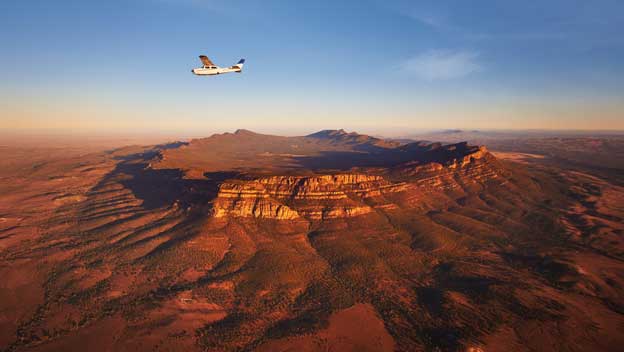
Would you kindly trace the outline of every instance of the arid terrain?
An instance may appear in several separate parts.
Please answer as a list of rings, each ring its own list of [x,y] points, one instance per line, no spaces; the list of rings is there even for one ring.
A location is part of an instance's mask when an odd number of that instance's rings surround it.
[[[489,137],[448,133],[411,140],[388,140],[340,130],[327,130],[300,137],[271,136],[240,130],[189,141],[110,148],[100,145],[81,150],[75,146],[41,147],[1,143],[0,169],[0,351],[516,351],[621,351],[624,341],[624,136],[535,136]]]

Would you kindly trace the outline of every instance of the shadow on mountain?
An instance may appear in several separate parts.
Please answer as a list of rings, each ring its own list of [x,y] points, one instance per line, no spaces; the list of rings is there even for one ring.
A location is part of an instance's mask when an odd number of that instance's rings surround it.
[[[183,207],[187,207],[193,205],[203,205],[207,204],[217,196],[219,184],[229,178],[236,177],[238,174],[234,172],[221,172],[205,173],[206,180],[184,179],[183,171],[175,169],[154,169],[146,168],[147,164],[125,164],[121,163],[115,172],[126,174],[132,177],[121,182],[126,188],[130,189],[137,198],[143,201],[143,208],[148,209],[153,209],[173,205],[176,201]]]
[[[206,205],[217,196],[219,185],[226,179],[244,177],[238,172],[217,171],[204,173],[204,179],[187,179],[182,168],[167,168],[159,169],[151,168],[150,164],[160,158],[161,150],[176,149],[189,143],[178,142],[155,146],[154,148],[133,147],[112,151],[113,158],[121,161],[111,173],[104,178],[100,184],[104,185],[111,180],[116,180],[126,188],[132,191],[135,197],[143,201],[142,207],[147,210],[178,205],[184,208],[197,205]],[[313,155],[293,156],[292,170],[302,169],[307,170],[349,170],[355,168],[385,168],[407,163],[448,162],[454,159],[463,157],[476,148],[463,143],[451,145],[412,143],[392,148],[382,148],[375,144],[382,143],[375,139],[362,143],[360,136],[346,134],[341,136],[341,143],[359,143],[358,145],[368,145],[368,151],[359,150],[345,151],[321,151]]]
[[[306,169],[318,170],[322,169],[347,170],[354,168],[382,167],[386,168],[409,162],[416,163],[427,163],[431,162],[446,163],[463,157],[469,153],[476,151],[479,147],[468,146],[466,142],[444,146],[438,143],[431,144],[413,143],[394,148],[389,149],[373,147],[366,152],[362,151],[325,151],[313,156],[302,156],[294,158],[300,167]]]
[[[319,170],[323,169],[346,170],[357,167],[380,167],[389,163],[385,159],[377,154],[356,152],[344,151],[325,151],[316,156],[302,156],[294,158],[298,166],[303,169]]]
[[[150,161],[157,156],[160,149],[173,149],[188,143],[178,142],[169,144],[157,146],[150,150],[126,155],[116,156],[114,158],[122,161],[92,189],[95,190],[112,180],[116,180],[126,188],[130,190],[136,198],[143,201],[142,206],[145,210],[150,210],[163,207],[169,207],[176,203],[183,207],[206,204],[216,197],[220,183],[229,178],[237,177],[238,173],[232,172],[219,172],[205,173],[206,179],[185,179],[183,170],[177,169],[153,169],[149,167]]]

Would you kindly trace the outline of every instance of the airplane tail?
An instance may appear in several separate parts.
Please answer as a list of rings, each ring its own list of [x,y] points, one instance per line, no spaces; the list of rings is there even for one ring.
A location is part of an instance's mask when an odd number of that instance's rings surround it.
[[[245,59],[240,59],[238,63],[232,66],[231,68],[236,69],[238,69],[242,71],[244,65]]]

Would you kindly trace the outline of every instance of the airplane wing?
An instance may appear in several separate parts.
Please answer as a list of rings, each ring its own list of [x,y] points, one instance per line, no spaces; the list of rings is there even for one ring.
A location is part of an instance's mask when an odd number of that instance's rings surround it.
[[[208,57],[204,55],[200,55],[199,57],[204,66],[216,66]]]

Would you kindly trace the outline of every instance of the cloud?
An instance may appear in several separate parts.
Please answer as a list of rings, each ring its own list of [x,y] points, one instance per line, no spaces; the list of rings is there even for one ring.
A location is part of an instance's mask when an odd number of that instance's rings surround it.
[[[481,70],[482,66],[477,61],[479,54],[475,52],[468,51],[434,50],[430,50],[404,61],[400,66],[402,70],[417,77],[428,80],[446,80],[460,78]]]
[[[431,13],[425,13],[413,11],[408,14],[408,17],[419,22],[424,25],[431,27],[435,29],[440,29],[442,30],[447,29],[451,29],[453,26],[450,25],[448,20],[444,17]]]

